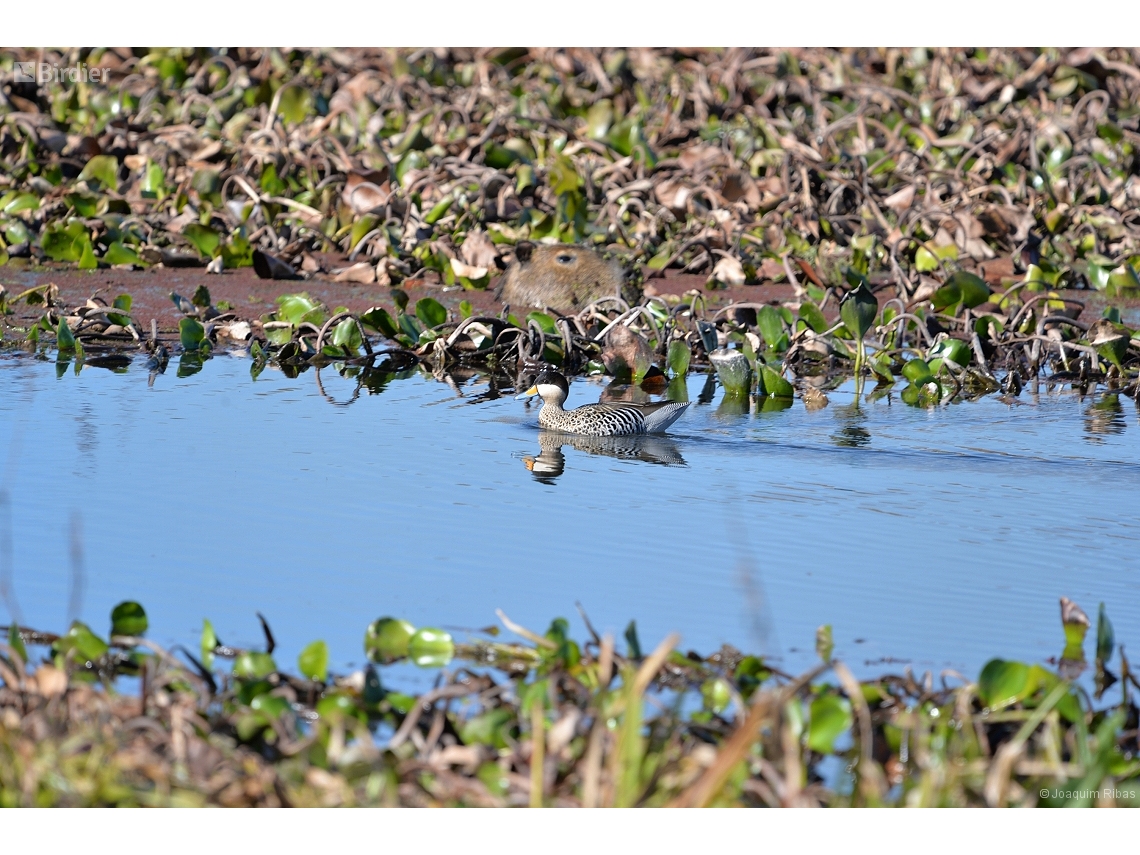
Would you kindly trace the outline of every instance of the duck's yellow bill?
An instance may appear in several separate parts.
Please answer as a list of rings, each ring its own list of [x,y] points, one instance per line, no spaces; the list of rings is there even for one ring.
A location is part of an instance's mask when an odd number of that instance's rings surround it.
[[[516,401],[517,400],[530,397],[538,394],[537,385],[532,385],[529,389],[515,397]]]

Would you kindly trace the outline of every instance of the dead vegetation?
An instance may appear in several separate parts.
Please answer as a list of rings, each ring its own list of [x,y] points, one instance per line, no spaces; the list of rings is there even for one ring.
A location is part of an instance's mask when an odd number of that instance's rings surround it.
[[[727,646],[709,656],[677,650],[675,634],[644,654],[632,623],[622,653],[610,635],[575,642],[560,618],[542,636],[499,616],[521,642],[496,640],[497,631],[455,643],[448,633],[384,617],[368,628],[364,643],[376,665],[343,676],[328,674],[324,642],[310,644],[298,657],[299,676],[279,668],[272,657],[275,641],[265,622],[266,651],[241,650],[222,645],[206,621],[200,656],[115,631],[146,629],[145,612],[134,602],[116,607],[109,643],[77,621],[63,637],[10,627],[0,655],[0,805],[140,805],[800,806],[821,805],[952,806],[1136,804],[1140,799],[1135,678],[1103,610],[1097,620],[1095,669],[1086,664],[1083,647],[1090,621],[1076,604],[1062,598],[1066,646],[1055,668],[994,659],[973,682],[955,673],[890,675],[862,681],[831,655],[830,627],[821,627],[817,639],[820,666],[796,678]],[[415,698],[390,687],[387,664],[409,658],[423,667],[445,667],[434,687]],[[27,653],[37,644],[48,651],[39,662]],[[1107,668],[1119,656],[1119,677]],[[128,676],[138,689],[123,693]]]
[[[763,362],[792,377],[848,371],[866,342],[871,354],[856,366],[885,385],[910,380],[912,401],[926,405],[1001,389],[1013,395],[1035,377],[1083,386],[1104,382],[1134,395],[1138,340],[1119,312],[1090,319],[1072,289],[1089,289],[1114,302],[1140,294],[1136,158],[1139,75],[1127,50],[657,50],[175,51],[113,50],[0,55],[0,69],[25,58],[108,68],[110,83],[21,83],[10,75],[0,104],[4,254],[12,265],[74,264],[82,268],[202,265],[215,272],[252,264],[261,276],[285,279],[315,277],[394,288],[383,315],[340,317],[329,346],[316,323],[275,316],[195,331],[183,346],[229,334],[284,361],[367,358],[363,340],[375,335],[440,367],[467,362],[553,362],[568,371],[602,369],[600,334],[618,320],[645,338],[662,369],[672,340],[684,339],[699,362],[718,346],[744,351],[757,378]],[[404,311],[399,286],[406,281],[447,289],[485,290],[522,240],[590,244],[621,260],[645,288],[640,308],[619,299],[568,315],[468,317],[471,309]],[[708,311],[718,287],[774,282],[792,287],[788,300]],[[861,285],[874,293],[878,312],[865,327],[836,322],[840,302]],[[680,271],[705,276],[704,294],[658,294],[658,277]],[[61,306],[40,328],[54,327],[78,308]],[[15,322],[5,338],[39,336]],[[698,327],[714,324],[716,341]]]

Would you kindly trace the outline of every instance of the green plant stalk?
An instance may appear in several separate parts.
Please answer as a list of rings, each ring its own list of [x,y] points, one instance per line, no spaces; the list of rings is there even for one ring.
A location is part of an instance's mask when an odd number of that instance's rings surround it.
[[[1096,756],[1090,756],[1085,768],[1085,775],[1076,787],[1078,792],[1086,794],[1093,790],[1098,790],[1108,772],[1109,754],[1114,744],[1112,734],[1123,724],[1125,715],[1123,710],[1117,709],[1102,722],[1096,733],[1097,747]],[[1091,797],[1087,795],[1073,797],[1069,804],[1073,806],[1086,806],[1092,803]]]
[[[985,788],[987,801],[996,806],[1004,803],[1015,761],[1020,754],[1023,747],[1052,710],[1069,691],[1071,684],[1067,681],[1060,681],[1050,692],[1028,718],[1010,742],[1003,745],[998,751],[986,779]],[[1087,743],[1087,737],[1083,741]]]
[[[533,808],[543,806],[543,790],[545,754],[545,737],[544,726],[545,722],[544,705],[539,698],[532,702],[531,709],[532,749],[530,776],[530,795],[529,806]]]
[[[636,691],[634,670],[627,666],[623,671],[623,683],[624,709],[619,727],[618,740],[616,751],[619,767],[616,783],[614,807],[634,807],[640,795],[641,785],[640,774],[644,752],[644,739],[641,734],[643,721],[641,693]]]

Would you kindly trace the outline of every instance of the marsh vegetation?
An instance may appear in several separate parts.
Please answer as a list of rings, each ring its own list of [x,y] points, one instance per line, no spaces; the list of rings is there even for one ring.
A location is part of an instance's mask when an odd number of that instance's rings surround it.
[[[817,412],[854,376],[855,393],[833,441],[847,450],[869,445],[864,410],[884,400],[931,412],[997,398],[1028,422],[1036,411],[1016,403],[1065,390],[1084,401],[1088,436],[1119,433],[1138,391],[1140,73],[1131,50],[698,51],[601,50],[225,51],[101,50],[53,54],[54,60],[109,68],[107,82],[17,82],[13,64],[39,55],[0,51],[0,320],[6,352],[55,363],[57,377],[93,368],[192,378],[222,351],[247,359],[250,376],[311,374],[323,398],[341,407],[410,377],[433,377],[458,393],[478,376],[482,403],[525,389],[542,365],[609,380],[603,400],[689,400],[689,379],[705,378],[697,400],[738,431],[746,415],[783,418],[793,406]],[[192,650],[154,644],[142,605],[122,602],[106,631],[74,621],[60,635],[12,623],[0,648],[0,804],[961,805],[1136,803],[1138,787],[1136,680],[1103,605],[1094,620],[1063,598],[1057,656],[1048,663],[992,659],[978,673],[872,674],[836,659],[829,626],[816,635],[817,667],[791,674],[766,653],[681,651],[675,638],[643,640],[632,622],[621,640],[555,619],[544,633],[512,622],[465,634],[385,616],[360,629],[368,666],[338,674],[328,643],[313,640],[287,668],[264,618],[265,644],[247,648],[224,645],[208,621]],[[504,305],[492,296],[503,271],[531,255],[530,243],[584,246],[626,271],[625,289],[569,310]],[[682,467],[682,445],[604,446],[543,435],[526,464],[545,490],[567,467],[564,451]],[[273,285],[270,307],[212,296],[244,275]],[[194,282],[157,306],[146,297],[172,271],[191,271]],[[437,678],[426,692],[400,686],[409,662]],[[930,549],[916,520],[904,536]]]

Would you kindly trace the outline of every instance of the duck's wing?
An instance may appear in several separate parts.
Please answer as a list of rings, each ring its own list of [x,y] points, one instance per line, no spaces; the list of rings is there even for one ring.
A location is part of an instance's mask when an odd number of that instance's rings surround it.
[[[609,402],[587,405],[574,412],[592,411],[617,416],[623,424],[632,428],[642,426],[645,433],[661,433],[675,422],[689,405],[689,403],[663,401],[645,404],[618,402]]]
[[[665,401],[640,406],[645,424],[646,433],[659,433],[664,431],[676,421],[690,404],[677,402]]]

